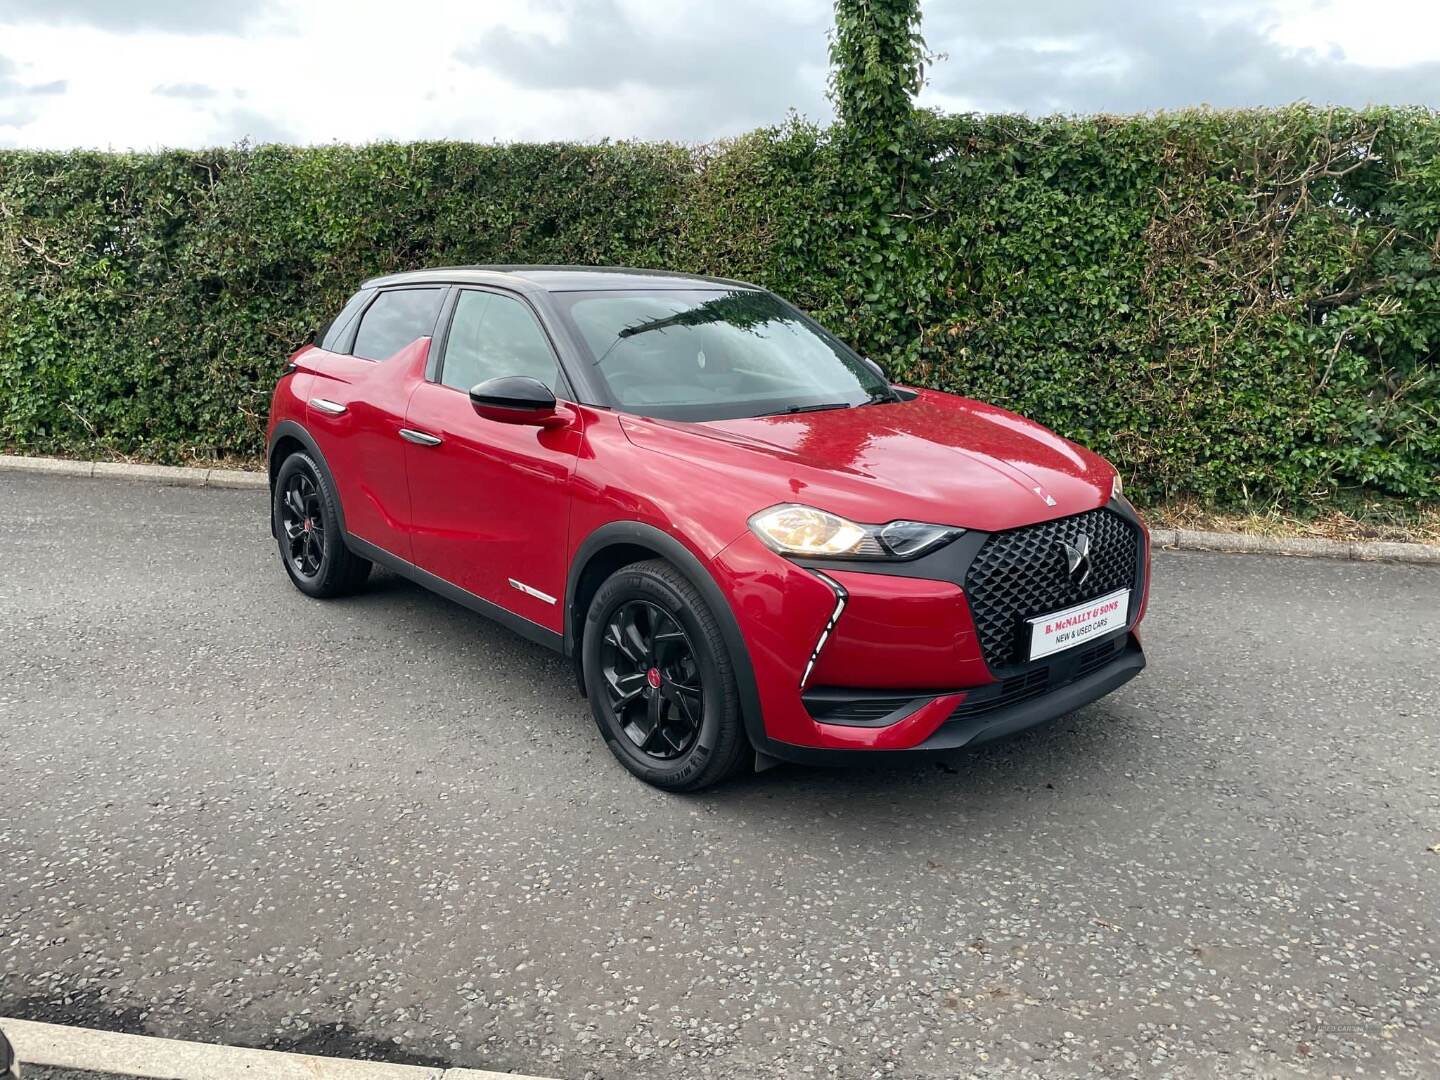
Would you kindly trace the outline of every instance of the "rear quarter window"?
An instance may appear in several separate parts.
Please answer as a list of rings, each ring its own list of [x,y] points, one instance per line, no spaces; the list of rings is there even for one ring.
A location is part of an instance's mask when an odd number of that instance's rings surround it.
[[[421,337],[431,335],[444,292],[442,287],[405,289],[382,292],[366,310],[362,316],[352,352],[357,357],[376,361],[386,359]]]
[[[357,314],[374,294],[374,289],[362,289],[353,296],[331,322],[320,338],[318,344],[321,349],[332,352],[339,351]]]

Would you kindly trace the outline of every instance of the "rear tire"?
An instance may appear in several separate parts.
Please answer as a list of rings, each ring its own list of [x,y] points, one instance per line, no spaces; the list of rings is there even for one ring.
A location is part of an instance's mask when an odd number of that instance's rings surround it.
[[[668,562],[654,560],[623,566],[601,585],[588,610],[581,647],[584,676],[594,720],[615,757],[637,777],[657,787],[676,792],[700,791],[735,775],[750,759],[751,748],[744,727],[733,666],[717,620],[695,586]]]
[[[301,591],[312,597],[327,598],[351,594],[363,585],[371,569],[370,562],[354,554],[345,545],[336,509],[338,501],[328,477],[308,454],[297,451],[285,459],[278,472],[272,493],[272,521],[283,565],[293,584]]]

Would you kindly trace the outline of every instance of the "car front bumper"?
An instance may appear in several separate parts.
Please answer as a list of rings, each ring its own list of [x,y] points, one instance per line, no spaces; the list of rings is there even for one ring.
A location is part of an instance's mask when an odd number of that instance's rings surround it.
[[[912,746],[889,748],[871,746],[845,748],[796,745],[768,738],[757,750],[775,759],[808,764],[848,764],[892,760],[975,747],[1037,727],[1075,711],[1107,695],[1139,674],[1146,665],[1145,655],[1137,637],[1127,632],[1114,658],[1093,671],[1040,694],[972,714],[965,714],[965,694],[941,695],[921,703],[911,715],[923,716],[937,705],[945,711],[930,735]]]
[[[1023,629],[1023,616],[1064,607],[1033,608],[1047,599],[1028,596],[999,618],[983,592],[966,590],[980,582],[970,568],[991,569],[994,537],[1011,543],[1012,534],[971,533],[931,555],[906,563],[803,562],[780,557],[747,533],[717,555],[712,567],[739,625],[754,676],[757,717],[747,715],[747,731],[759,752],[787,760],[847,759],[858,753],[949,750],[986,741],[1039,724],[1101,697],[1138,674],[1146,662],[1136,632],[1148,598],[1149,538],[1135,512],[1124,502],[1073,516],[1118,515],[1133,528],[1135,551],[1123,577],[1132,594],[1130,618],[1123,629],[1031,663],[1004,632]],[[1048,571],[1054,537],[1048,530],[1041,546],[1016,537],[1023,556],[1036,562],[1009,567],[1003,579],[1008,597]],[[1017,528],[1016,533],[1052,528],[1068,519]]]

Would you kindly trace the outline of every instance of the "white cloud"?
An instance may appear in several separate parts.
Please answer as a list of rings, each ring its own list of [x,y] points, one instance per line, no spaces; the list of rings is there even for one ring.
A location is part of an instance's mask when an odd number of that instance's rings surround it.
[[[933,47],[949,52],[950,62],[938,68],[921,101],[943,108],[1030,112],[1139,112],[1204,104],[1220,107],[1278,105],[1300,100],[1336,105],[1397,104],[1440,105],[1440,37],[1431,34],[1425,44],[1387,50],[1376,21],[1389,18],[1383,29],[1396,38],[1432,24],[1434,16],[1413,3],[1409,19],[1398,0],[1197,0],[1187,3],[1158,3],[1153,0],[1031,0],[1027,4],[927,5],[927,35]],[[1392,11],[1376,12],[1386,2]]]
[[[1309,48],[1324,54],[1339,53],[1353,63],[1383,68],[1397,68],[1440,60],[1440,3],[1431,0],[1293,0],[1285,7],[1285,17],[1271,35],[1276,42],[1294,48]]]
[[[782,120],[792,106],[815,119],[829,119],[824,80],[830,0],[505,0],[430,0],[412,5],[357,0],[0,0],[0,144],[58,147],[146,148],[230,143],[244,137],[305,143],[426,138],[496,139],[711,138]],[[1440,4],[1399,0],[1208,0],[1164,4],[1148,0],[1039,0],[1001,5],[931,1],[926,6],[926,33],[934,49],[948,53],[922,100],[945,107],[1046,111],[1132,111],[1194,103],[1263,104],[1305,97],[1349,103],[1392,100],[1440,102]]]

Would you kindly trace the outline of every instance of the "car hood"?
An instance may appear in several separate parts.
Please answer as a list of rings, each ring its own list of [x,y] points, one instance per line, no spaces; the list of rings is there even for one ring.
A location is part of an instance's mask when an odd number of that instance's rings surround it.
[[[1102,458],[1020,416],[976,401],[932,391],[921,391],[914,400],[841,410],[696,423],[624,417],[621,424],[631,442],[642,449],[690,460],[707,469],[702,497],[734,500],[746,515],[778,502],[793,501],[814,505],[862,522],[915,519],[990,531],[1016,527],[1095,508],[1108,502],[1114,470]]]

